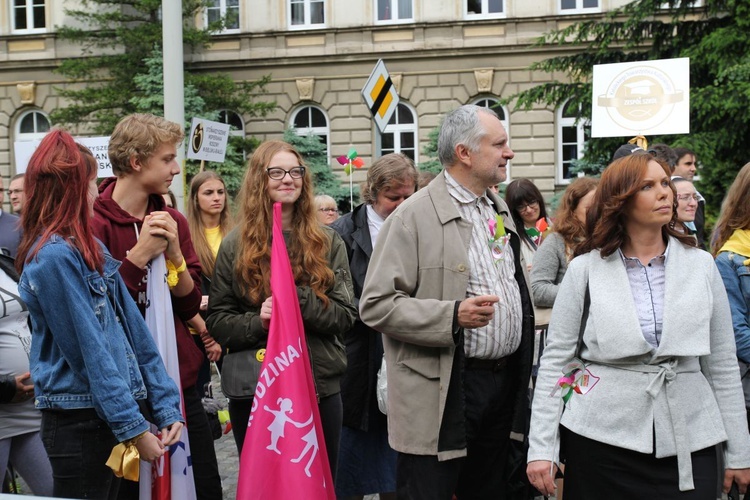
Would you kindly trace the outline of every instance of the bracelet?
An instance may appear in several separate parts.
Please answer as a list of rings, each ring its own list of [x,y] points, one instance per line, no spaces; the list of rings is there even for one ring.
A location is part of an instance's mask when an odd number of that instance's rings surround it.
[[[166,265],[168,270],[167,278],[167,283],[170,289],[173,289],[179,282],[179,274],[187,270],[186,260],[183,257],[183,262],[179,267],[175,267],[175,265],[169,260],[166,261]]]

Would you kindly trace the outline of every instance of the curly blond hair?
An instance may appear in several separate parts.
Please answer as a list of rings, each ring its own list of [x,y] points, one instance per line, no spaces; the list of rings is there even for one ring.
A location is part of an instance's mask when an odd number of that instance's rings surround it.
[[[181,125],[151,114],[135,114],[127,115],[116,125],[109,142],[108,153],[113,172],[118,177],[129,174],[133,171],[129,161],[134,156],[141,161],[145,161],[163,144],[180,144],[185,136]]]

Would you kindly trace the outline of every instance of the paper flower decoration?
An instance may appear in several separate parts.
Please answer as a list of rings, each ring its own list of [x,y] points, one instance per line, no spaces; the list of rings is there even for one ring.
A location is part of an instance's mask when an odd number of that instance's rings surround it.
[[[344,170],[345,170],[346,175],[351,175],[352,167],[360,168],[364,165],[364,161],[358,157],[356,150],[350,149],[347,155],[338,156],[337,160],[340,164],[345,166]]]

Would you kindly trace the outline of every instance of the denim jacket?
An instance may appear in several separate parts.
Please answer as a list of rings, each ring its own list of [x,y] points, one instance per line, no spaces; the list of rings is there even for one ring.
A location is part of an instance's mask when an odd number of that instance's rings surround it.
[[[730,252],[722,252],[716,258],[716,263],[724,283],[729,300],[735,337],[738,359],[745,363],[750,363],[750,267],[744,264],[748,257]]]
[[[167,373],[150,332],[118,273],[120,262],[114,259],[102,244],[104,255],[103,275],[88,268],[80,253],[62,237],[54,234],[41,248],[36,256],[26,264],[19,283],[20,295],[27,304],[32,321],[31,372],[35,387],[35,403],[37,408],[62,410],[94,408],[119,441],[129,440],[150,428],[139,410],[137,400],[148,399],[156,426],[163,428],[183,419],[179,408],[180,397],[177,387]]]

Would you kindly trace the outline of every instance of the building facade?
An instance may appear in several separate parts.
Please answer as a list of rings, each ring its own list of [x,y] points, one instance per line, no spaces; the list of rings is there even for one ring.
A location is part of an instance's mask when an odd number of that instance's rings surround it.
[[[286,128],[317,135],[325,142],[335,171],[345,174],[334,158],[354,148],[367,164],[382,154],[399,150],[420,162],[427,158],[420,152],[445,113],[467,102],[493,107],[499,98],[550,80],[556,75],[529,71],[530,64],[570,49],[532,44],[542,34],[622,5],[624,0],[288,0],[259,3],[246,0],[211,0],[208,9],[194,20],[198,25],[224,16],[227,29],[215,35],[209,48],[185,55],[185,66],[192,71],[229,73],[237,81],[256,80],[265,75],[272,75],[264,99],[277,102],[277,109],[264,118],[243,117],[228,109],[221,115],[245,134],[263,139],[280,137]],[[80,47],[67,44],[55,36],[56,27],[72,22],[64,9],[75,6],[75,0],[0,0],[0,174],[5,180],[16,172],[14,142],[40,138],[50,127],[49,113],[64,104],[55,89],[70,84],[52,71],[61,59],[81,56]],[[508,130],[511,146],[516,154],[509,172],[510,178],[531,177],[546,196],[562,188],[570,181],[569,162],[580,155],[587,134],[584,125],[573,122],[571,109],[551,109],[541,106],[529,111],[517,111],[510,107],[495,107]],[[360,92],[379,58],[385,62],[401,101],[384,134],[377,129]],[[364,180],[365,169],[355,171],[355,182]]]

